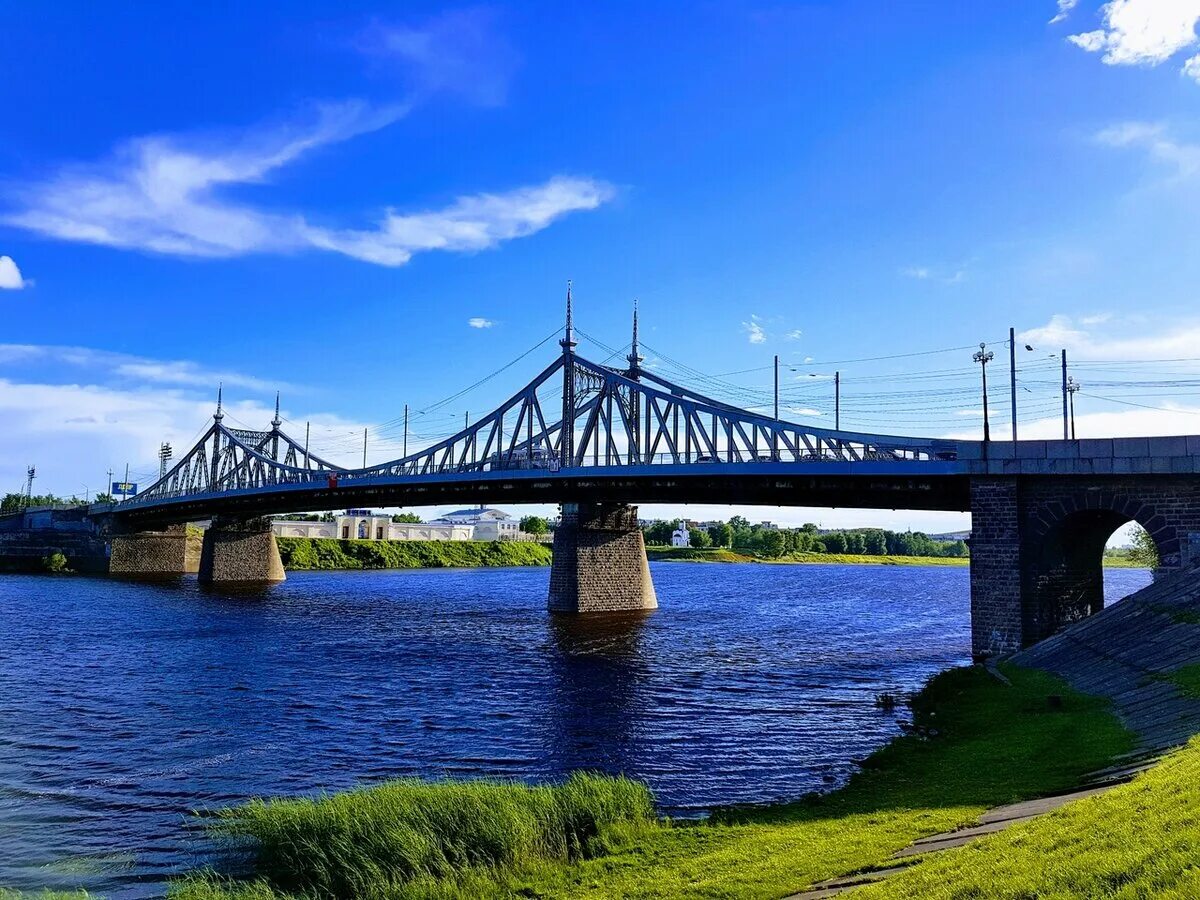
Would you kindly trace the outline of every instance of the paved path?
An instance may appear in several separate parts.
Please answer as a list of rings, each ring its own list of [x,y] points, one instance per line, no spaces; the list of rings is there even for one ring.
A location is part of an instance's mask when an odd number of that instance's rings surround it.
[[[998,807],[988,811],[972,826],[923,838],[896,853],[890,866],[824,881],[786,900],[818,900],[887,878],[919,860],[922,855],[958,847],[1060,807],[1072,801],[1099,795],[1153,766],[1164,752],[1182,744],[1200,731],[1200,699],[1183,696],[1163,675],[1181,666],[1200,663],[1200,571],[1192,571],[1159,581],[1105,610],[1013,656],[1013,662],[1059,674],[1078,691],[1111,698],[1117,714],[1140,739],[1137,749],[1114,760],[1114,765],[1087,776],[1079,789],[1068,793]]]

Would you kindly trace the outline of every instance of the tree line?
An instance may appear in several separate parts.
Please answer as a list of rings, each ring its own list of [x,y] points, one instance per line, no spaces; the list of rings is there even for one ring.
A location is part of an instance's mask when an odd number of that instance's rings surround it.
[[[704,528],[689,528],[690,546],[699,548],[720,547],[775,558],[799,552],[839,554],[945,557],[967,557],[969,549],[963,540],[936,540],[921,532],[899,532],[875,528],[822,531],[812,522],[795,529],[774,528],[751,523],[743,517],[735,516],[727,522],[717,523]],[[681,520],[653,522],[643,528],[646,544],[669,545],[674,532],[681,527]]]

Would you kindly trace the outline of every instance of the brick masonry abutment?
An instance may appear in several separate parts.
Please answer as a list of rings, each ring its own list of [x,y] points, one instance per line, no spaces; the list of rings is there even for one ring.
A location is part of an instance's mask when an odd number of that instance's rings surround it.
[[[654,609],[658,604],[649,569],[642,532],[638,524],[638,507],[622,504],[563,504],[561,522],[555,531],[549,594],[549,607],[551,611],[569,613],[599,613]]]
[[[275,537],[267,519],[236,520],[215,519],[205,533],[200,560],[199,577],[201,582],[216,585],[256,585],[282,582],[286,578]]]

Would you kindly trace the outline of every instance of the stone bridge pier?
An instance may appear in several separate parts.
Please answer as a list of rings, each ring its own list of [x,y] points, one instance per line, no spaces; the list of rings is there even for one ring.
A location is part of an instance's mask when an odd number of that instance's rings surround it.
[[[639,526],[637,507],[616,503],[587,503],[583,504],[563,504],[561,521],[554,534],[553,557],[550,579],[549,606],[551,611],[571,613],[617,612],[657,608],[657,600],[648,565],[643,536]]]
[[[1193,474],[1142,474],[1121,476],[973,476],[970,491],[972,521],[971,556],[972,652],[977,659],[1006,655],[1049,636],[1062,627],[1100,610],[1104,603],[1102,559],[1106,542],[1116,530],[1130,521],[1141,524],[1155,541],[1161,562],[1156,577],[1200,560],[1200,478]]]
[[[218,585],[260,585],[281,582],[286,578],[276,540],[268,519],[261,518],[249,519],[215,518],[204,535],[199,567],[199,578],[202,583]]]
[[[137,579],[168,579],[198,572],[200,562],[200,535],[189,531],[185,524],[177,524],[158,531],[145,531],[111,535],[109,544],[108,573],[113,575]]]

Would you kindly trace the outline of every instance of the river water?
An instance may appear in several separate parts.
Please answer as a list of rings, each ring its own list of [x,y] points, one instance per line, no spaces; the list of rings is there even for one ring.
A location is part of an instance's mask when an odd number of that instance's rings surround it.
[[[777,800],[836,785],[851,772],[855,761],[897,733],[897,715],[875,709],[875,695],[911,691],[932,673],[969,660],[967,568],[662,563],[651,565],[662,607],[646,616],[592,619],[552,616],[544,610],[548,569],[507,569],[289,573],[288,582],[255,596],[201,590],[193,578],[171,586],[76,578],[0,576],[0,887],[84,887],[112,897],[160,897],[169,876],[205,862],[210,848],[188,818],[189,810],[225,805],[250,796],[334,790],[397,776],[488,776],[547,780],[579,768],[625,773],[649,781],[664,811],[684,815],[725,803]],[[1107,593],[1121,596],[1149,582],[1144,570],[1108,570]]]

